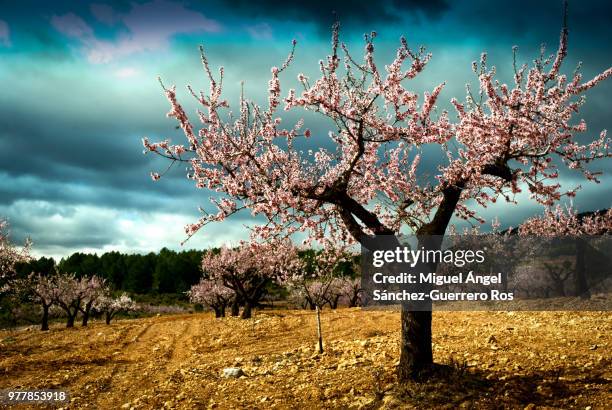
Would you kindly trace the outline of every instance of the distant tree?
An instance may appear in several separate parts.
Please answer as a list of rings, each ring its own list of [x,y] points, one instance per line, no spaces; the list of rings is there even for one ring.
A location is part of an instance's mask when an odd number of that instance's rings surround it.
[[[0,218],[0,295],[10,290],[12,281],[16,279],[16,264],[22,262],[26,262],[30,260],[30,254],[31,242],[27,239],[24,245],[20,248],[10,241],[8,220]]]
[[[244,305],[241,317],[246,320],[251,317],[253,308],[259,305],[267,290],[267,285],[273,282],[280,283],[286,281],[289,276],[294,274],[298,264],[297,252],[289,240],[263,244],[255,243],[243,243],[237,248],[222,247],[219,252],[208,252],[203,256],[202,263],[203,272],[213,281],[218,281],[235,292]]]
[[[88,278],[78,278],[73,274],[61,274],[55,277],[54,283],[56,290],[54,297],[54,303],[59,307],[65,311],[67,319],[65,327],[70,328],[74,327],[74,323],[77,316],[82,307],[83,302],[86,300],[89,294]]]
[[[352,257],[348,250],[348,244],[340,244],[334,240],[326,240],[324,249],[318,250],[307,250],[300,252],[300,259],[301,269],[295,272],[295,276],[288,278],[287,283],[290,287],[295,297],[302,298],[311,309],[320,308],[327,304],[333,309],[337,307],[342,295],[342,283],[347,272],[352,272],[352,268],[349,268]]]
[[[104,295],[107,290],[106,280],[95,275],[88,278],[81,278],[80,281],[84,283],[80,286],[84,286],[86,288],[81,304],[79,304],[79,310],[82,314],[82,326],[87,326],[91,311],[92,308],[98,299]]]
[[[612,235],[612,208],[608,210],[581,215],[571,206],[564,207],[558,206],[546,209],[543,215],[533,217],[528,219],[520,225],[518,231],[522,236],[535,235],[547,237],[570,236],[575,238],[575,244],[574,285],[574,296],[585,298],[590,297],[585,269],[586,240],[581,236],[604,235]],[[556,286],[556,292],[565,296],[564,283],[567,278],[567,267],[549,264],[546,268],[548,275]]]
[[[108,285],[115,289],[121,289],[125,280],[125,278],[128,274],[125,260],[126,256],[116,251],[108,252],[100,256],[99,261],[99,270],[91,270],[88,272],[99,272],[107,281]]]
[[[193,285],[187,293],[189,298],[192,303],[200,303],[212,309],[215,313],[215,317],[219,318],[225,316],[225,310],[235,297],[235,292],[231,289],[227,287],[220,281],[206,279],[202,279],[198,284]]]
[[[151,292],[153,283],[153,274],[155,270],[158,256],[152,252],[146,255],[125,255],[125,259],[126,273],[122,283],[118,288],[122,289],[129,292],[140,293],[146,293]],[[195,265],[199,268],[199,262]]]
[[[157,259],[154,272],[153,273],[153,290],[159,293],[176,293],[176,283],[178,276],[178,270],[176,264],[176,252],[163,247],[159,253]]]
[[[345,277],[342,282],[340,292],[344,301],[348,307],[355,307],[363,305],[363,290],[361,286],[361,282],[360,278],[353,278]]]
[[[94,305],[94,309],[104,314],[106,324],[110,325],[112,319],[119,313],[126,313],[137,309],[136,303],[125,293],[116,298],[114,298],[108,294],[97,299]]]
[[[24,295],[34,303],[40,305],[42,309],[41,330],[45,331],[49,330],[49,314],[50,308],[54,305],[57,295],[56,276],[52,274],[50,275],[32,272],[27,277],[19,279],[16,286],[18,290],[18,292]]]
[[[48,258],[43,256],[37,259],[31,258],[26,262],[21,262],[16,264],[15,268],[17,272],[19,277],[25,278],[33,272],[39,273],[45,276],[51,275],[56,273],[57,266],[53,258]]]

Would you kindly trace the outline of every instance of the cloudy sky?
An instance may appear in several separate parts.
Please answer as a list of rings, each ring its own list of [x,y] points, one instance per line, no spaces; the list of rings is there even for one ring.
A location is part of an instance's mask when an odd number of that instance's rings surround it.
[[[235,0],[231,2],[213,1],[67,1],[45,2],[23,0],[0,6],[0,216],[9,217],[13,238],[19,241],[29,235],[35,243],[35,254],[59,257],[78,251],[103,252],[111,249],[132,252],[158,251],[162,246],[178,249],[185,236],[183,226],[198,217],[198,206],[209,206],[208,192],[195,189],[182,168],[174,168],[161,182],[153,183],[148,172],[163,170],[164,163],[150,155],[142,155],[141,137],[181,139],[173,121],[164,117],[169,107],[155,78],[160,75],[166,84],[177,84],[181,91],[188,82],[198,89],[205,85],[198,59],[197,45],[204,43],[213,66],[225,66],[228,99],[237,98],[240,80],[246,80],[246,92],[254,99],[264,99],[270,66],[282,63],[294,38],[298,41],[297,56],[288,81],[299,71],[315,72],[319,59],[327,55],[329,28],[335,10],[343,24],[342,40],[361,51],[363,32],[378,31],[377,53],[382,63],[392,58],[400,35],[405,34],[412,45],[424,44],[435,55],[414,88],[427,91],[446,79],[447,85],[440,98],[445,102],[454,96],[462,98],[465,82],[474,82],[469,65],[485,49],[502,76],[508,74],[512,46],[518,44],[522,61],[534,59],[542,42],[555,51],[562,15],[561,1],[503,1],[390,0],[373,2],[358,0],[344,2],[312,1],[281,5],[275,1]],[[584,77],[591,77],[612,65],[612,8],[608,1],[570,1],[570,57],[566,70],[570,73],[577,61],[584,61]],[[206,228],[187,243],[188,248],[204,248],[246,237],[249,215],[241,215],[224,224]],[[583,116],[588,122],[591,137],[612,126],[609,98],[612,93],[611,81],[590,92]],[[580,211],[606,207],[612,204],[611,178],[607,175],[600,186],[585,185],[575,202]],[[501,214],[503,223],[516,224],[522,217],[542,210],[528,201],[521,201],[520,207],[489,209],[483,215]],[[563,173],[563,184],[577,183],[576,175]],[[314,123],[309,127],[324,132],[325,124]],[[610,160],[598,167],[611,171]]]

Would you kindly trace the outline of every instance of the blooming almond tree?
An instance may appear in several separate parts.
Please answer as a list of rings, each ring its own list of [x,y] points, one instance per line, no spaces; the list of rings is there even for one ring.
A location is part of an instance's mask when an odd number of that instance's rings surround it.
[[[568,236],[575,237],[575,265],[573,271],[575,297],[590,298],[586,274],[586,266],[585,256],[588,242],[581,236],[606,235],[612,234],[612,209],[581,215],[570,206],[564,207],[559,205],[546,209],[543,215],[527,219],[518,229],[518,233],[523,236],[534,235],[547,237],[562,236]],[[565,294],[563,282],[567,279],[570,271],[555,264],[545,266],[556,287],[557,293],[564,296]]]
[[[265,294],[270,283],[284,283],[291,274],[299,267],[296,249],[288,240],[262,244],[253,242],[249,243],[243,243],[237,248],[224,247],[218,252],[208,252],[203,256],[202,268],[211,280],[220,282],[235,293],[244,304],[241,316],[245,320],[251,317],[253,308],[259,304]]]
[[[530,218],[523,222],[518,229],[519,234],[524,235],[551,236],[572,235],[570,236],[589,235],[597,235],[612,234],[612,208],[605,211],[594,212],[580,216],[576,210],[570,206],[564,207],[558,205],[552,208],[546,209],[543,215]]]
[[[306,279],[302,281],[292,283],[290,287],[293,298],[304,307],[308,307],[309,309],[314,310],[318,307],[321,309],[327,302],[327,294],[332,283],[333,279],[323,282],[319,280]]]
[[[303,252],[299,264],[301,265],[299,269],[294,270],[293,275],[288,278],[287,285],[291,288],[294,295],[297,299],[302,299],[310,309],[314,310],[318,306],[321,310],[325,304],[329,304],[332,309],[336,308],[339,300],[342,296],[341,289],[341,285],[343,278],[339,277],[339,269],[342,263],[348,261],[349,252],[348,244],[341,245],[326,239],[324,248],[318,251],[310,250]]]
[[[217,281],[206,279],[201,279],[199,283],[192,286],[187,295],[192,303],[200,303],[214,310],[216,318],[225,317],[225,309],[232,301],[235,297],[235,294],[233,290],[225,286],[221,281]]]
[[[57,289],[54,276],[45,276],[38,273],[31,273],[27,278],[18,280],[17,283],[17,288],[33,302],[40,305],[42,309],[41,330],[45,331],[49,330],[48,320],[49,318],[49,310],[54,305],[57,294]]]
[[[512,203],[515,194],[526,188],[535,201],[548,205],[577,190],[564,188],[556,181],[560,164],[582,173],[589,180],[597,181],[597,174],[586,167],[591,161],[610,156],[605,132],[582,145],[576,136],[586,131],[586,123],[574,119],[584,101],[580,95],[612,75],[612,68],[585,82],[578,70],[570,78],[560,71],[567,54],[567,28],[562,30],[558,51],[550,57],[542,55],[530,66],[516,66],[512,84],[496,81],[496,69],[487,65],[486,53],[474,65],[482,98],[473,97],[471,91],[464,102],[452,99],[458,120],[452,122],[449,113],[435,109],[444,83],[436,85],[421,97],[408,87],[425,68],[432,57],[421,48],[414,51],[402,37],[394,60],[382,68],[375,60],[375,33],[366,36],[363,58],[358,60],[339,39],[339,23],[333,26],[330,56],[319,62],[319,76],[312,79],[301,73],[297,78],[298,90],[289,88],[284,99],[280,78],[293,58],[293,50],[281,67],[272,67],[267,106],[260,106],[242,96],[234,115],[226,111],[231,104],[222,97],[223,68],[216,78],[203,51],[202,61],[210,86],[208,93],[199,93],[187,88],[201,106],[197,116],[201,126],[198,131],[179,102],[175,88],[163,88],[172,108],[168,115],[175,118],[186,136],[187,144],[171,144],[168,140],[155,143],[143,138],[145,150],[168,158],[173,163],[184,160],[192,167],[188,176],[198,186],[222,194],[212,199],[217,209],[186,228],[188,237],[209,223],[219,222],[246,208],[267,222],[254,227],[254,234],[265,238],[305,231],[311,239],[322,240],[330,232],[361,242],[368,234],[392,235],[409,228],[420,238],[445,234],[453,215],[465,219],[480,218],[466,203],[471,200],[485,206],[502,198]],[[413,311],[404,305],[401,316],[401,340],[399,378],[403,380],[419,376],[432,366],[431,311]],[[278,109],[307,110],[326,118],[332,128],[328,135],[314,135],[301,121],[285,127]],[[438,147],[448,160],[440,165],[434,181],[418,168],[423,155],[433,152],[424,146]],[[299,149],[306,144],[313,146],[312,150]],[[153,172],[153,180],[161,176]]]
[[[54,284],[56,288],[54,299],[54,303],[66,313],[67,318],[66,327],[70,328],[74,327],[75,320],[79,312],[82,308],[82,304],[88,299],[90,294],[89,279],[85,277],[81,278],[77,278],[73,275],[66,274],[62,274],[54,277]]]
[[[9,230],[8,231],[9,226],[7,220],[0,218],[0,293],[3,293],[10,289],[11,283],[15,278],[15,264],[19,262],[24,262],[29,260],[29,254],[31,243],[28,239],[21,249],[16,246],[10,241]]]
[[[97,299],[103,296],[107,291],[105,280],[95,275],[94,276],[84,279],[85,281],[84,285],[86,289],[84,297],[82,303],[79,307],[79,310],[82,314],[82,326],[87,326],[91,310]]]
[[[342,300],[345,302],[348,307],[352,307],[363,306],[364,292],[362,287],[360,278],[343,278],[341,285],[340,292],[342,296]]]
[[[94,303],[93,308],[97,311],[104,313],[105,317],[105,321],[107,325],[110,325],[112,319],[118,314],[137,310],[137,305],[126,293],[122,293],[119,297],[115,298],[107,294],[99,297]]]

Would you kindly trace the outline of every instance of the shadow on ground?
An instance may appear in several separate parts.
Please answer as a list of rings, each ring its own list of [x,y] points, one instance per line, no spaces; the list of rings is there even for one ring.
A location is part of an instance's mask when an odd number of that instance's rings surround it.
[[[391,380],[385,380],[379,372],[373,371],[374,393],[377,399],[370,407],[371,409],[388,408],[444,408],[487,409],[512,408],[528,409],[544,407],[549,408],[559,408],[560,403],[565,408],[572,407],[585,408],[591,404],[584,397],[586,387],[591,392],[595,391],[610,392],[612,388],[610,381],[604,376],[611,366],[612,361],[607,360],[590,369],[587,376],[584,368],[568,366],[548,371],[525,372],[512,374],[491,372],[470,368],[465,363],[453,362],[438,367],[433,375],[426,380],[417,382],[395,383],[392,389],[385,391],[383,387]]]

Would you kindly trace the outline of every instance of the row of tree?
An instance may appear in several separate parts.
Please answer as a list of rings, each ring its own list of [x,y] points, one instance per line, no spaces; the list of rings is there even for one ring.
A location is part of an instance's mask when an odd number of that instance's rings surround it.
[[[82,326],[87,326],[92,312],[104,314],[106,323],[110,325],[111,319],[121,312],[135,311],[137,307],[134,301],[125,293],[117,297],[113,297],[112,289],[106,284],[105,280],[96,275],[89,277],[85,276],[78,278],[72,274],[63,274],[57,273],[50,275],[43,275],[39,273],[31,273],[27,278],[13,280],[10,289],[12,298],[21,300],[25,299],[40,306],[42,311],[41,330],[49,330],[49,316],[51,309],[55,308],[64,313],[67,328],[73,327],[79,313],[82,319]]]
[[[289,289],[291,298],[299,305],[313,309],[327,305],[334,309],[342,302],[349,306],[357,306],[361,301],[361,291],[359,279],[354,278],[357,257],[351,254],[346,247],[328,247],[317,251],[310,249],[301,251],[287,240],[268,243],[243,243],[237,248],[222,248],[218,251],[206,253],[202,261],[203,276],[199,283],[191,287],[187,293],[192,303],[200,303],[214,310],[216,317],[223,317],[227,307],[231,306],[232,315],[237,316],[241,305],[243,307],[241,317],[245,319],[251,317],[252,309],[260,304],[273,284]]]

